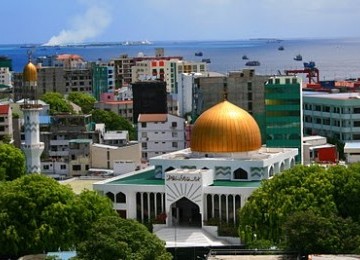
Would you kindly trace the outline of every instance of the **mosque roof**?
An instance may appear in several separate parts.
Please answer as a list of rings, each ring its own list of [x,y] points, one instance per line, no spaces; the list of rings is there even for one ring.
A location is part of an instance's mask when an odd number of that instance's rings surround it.
[[[254,118],[249,113],[226,100],[225,100],[220,103],[210,108],[200,115],[193,126],[190,146],[192,151],[196,152],[213,153],[230,153],[254,151],[261,148],[261,136],[259,127]]]
[[[37,70],[34,64],[29,61],[25,66],[23,70],[23,80],[24,82],[37,81]]]

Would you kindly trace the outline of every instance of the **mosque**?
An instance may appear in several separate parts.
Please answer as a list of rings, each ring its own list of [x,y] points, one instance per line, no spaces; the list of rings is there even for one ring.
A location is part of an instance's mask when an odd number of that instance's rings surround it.
[[[297,148],[269,148],[262,146],[260,130],[256,122],[249,113],[229,102],[225,99],[204,112],[196,121],[192,129],[190,148],[150,158],[147,168],[95,183],[93,188],[108,196],[114,202],[114,207],[122,217],[136,219],[143,222],[150,221],[159,221],[169,227],[174,226],[196,226],[201,227],[211,220],[220,220],[235,224],[238,220],[237,210],[243,206],[251,194],[260,184],[262,180],[270,178],[276,174],[295,165],[295,156],[299,153]]]

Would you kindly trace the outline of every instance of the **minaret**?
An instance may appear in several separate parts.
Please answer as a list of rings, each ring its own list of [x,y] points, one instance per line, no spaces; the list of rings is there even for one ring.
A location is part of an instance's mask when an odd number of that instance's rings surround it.
[[[31,58],[29,54],[29,60],[28,64],[24,67],[23,74],[23,91],[22,95],[24,102],[21,106],[24,116],[24,126],[25,142],[22,143],[22,149],[26,156],[26,167],[28,173],[41,173],[41,166],[40,157],[44,149],[44,143],[40,141],[39,115],[39,111],[42,109],[42,105],[38,103],[36,94],[37,80],[37,71],[35,66],[31,62]]]

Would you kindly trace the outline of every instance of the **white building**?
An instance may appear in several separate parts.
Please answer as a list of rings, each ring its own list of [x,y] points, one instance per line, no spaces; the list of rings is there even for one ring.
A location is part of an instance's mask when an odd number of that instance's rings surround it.
[[[10,69],[7,67],[0,67],[0,91],[4,91],[12,89],[12,77]]]
[[[344,153],[346,160],[347,163],[353,163],[360,162],[360,142],[346,142],[344,148]]]
[[[159,79],[165,81],[167,85],[167,92],[173,94],[178,94],[177,84],[176,84],[179,74],[184,73],[204,73],[208,71],[206,62],[185,61],[177,59],[164,60],[162,59],[155,59],[153,60],[148,60],[138,61],[132,68],[132,82],[136,82],[141,80],[152,79]]]
[[[236,224],[238,219],[237,210],[244,205],[251,194],[260,184],[262,180],[270,178],[284,170],[293,167],[299,149],[293,148],[267,148],[261,146],[261,137],[259,128],[255,120],[245,111],[225,100],[204,112],[196,121],[192,131],[191,148],[181,150],[151,158],[149,162],[151,166],[143,170],[95,183],[94,189],[100,191],[113,200],[115,208],[121,216],[145,222],[155,219],[164,221],[167,226],[179,225],[203,227],[209,219],[217,219]]]
[[[142,150],[142,159],[145,161],[152,157],[171,152],[181,149],[185,149],[185,119],[174,115],[168,114],[140,114],[138,120],[138,140],[141,144]]]
[[[0,104],[0,140],[7,136],[8,137],[12,140],[11,141],[13,140],[13,131],[12,114],[12,110],[9,104]]]
[[[124,146],[128,144],[129,142],[129,135],[128,131],[123,130],[119,130],[117,131],[108,131],[103,134],[103,144],[113,146]]]

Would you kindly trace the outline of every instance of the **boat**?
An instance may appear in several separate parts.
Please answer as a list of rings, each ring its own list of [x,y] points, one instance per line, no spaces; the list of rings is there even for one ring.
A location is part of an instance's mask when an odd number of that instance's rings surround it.
[[[211,63],[211,60],[209,58],[206,58],[202,59],[202,62]]]
[[[302,61],[302,55],[299,54],[295,56],[294,59],[296,61]]]
[[[243,55],[242,58],[244,60],[248,60],[248,57],[245,55]]]
[[[199,56],[199,57],[203,56],[203,53],[201,52],[195,52],[195,56]]]
[[[244,64],[247,66],[260,66],[260,62],[258,61],[249,61]]]
[[[283,51],[284,49],[284,47],[283,46],[279,46],[278,49],[279,51]]]

